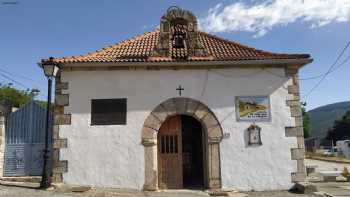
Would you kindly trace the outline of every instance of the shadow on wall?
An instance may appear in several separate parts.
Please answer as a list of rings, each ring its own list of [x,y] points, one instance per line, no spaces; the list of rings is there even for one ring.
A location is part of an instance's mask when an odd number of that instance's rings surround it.
[[[163,102],[170,98],[179,97],[178,92],[176,89],[180,84],[184,89],[181,96],[200,101],[211,109],[217,109],[231,107],[235,106],[235,96],[247,96],[270,95],[284,85],[290,79],[284,76],[284,69],[275,68],[271,68],[269,72],[273,72],[277,75],[275,76],[263,71],[254,76],[237,78],[235,72],[246,74],[253,73],[260,69],[218,69],[218,72],[202,70],[175,70],[144,71],[117,71],[113,72],[109,71],[79,71],[68,73],[67,80],[61,80],[64,82],[69,82],[69,88],[67,93],[69,94],[69,106],[65,107],[65,112],[87,114],[91,113],[91,99],[123,98],[127,98],[127,112],[150,111]],[[233,114],[229,113],[224,120]]]

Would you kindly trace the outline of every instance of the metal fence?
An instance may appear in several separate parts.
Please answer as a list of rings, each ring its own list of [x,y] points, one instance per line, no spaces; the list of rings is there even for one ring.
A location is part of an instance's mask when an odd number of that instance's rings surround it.
[[[9,114],[6,119],[5,136],[5,153],[4,176],[38,176],[42,174],[43,160],[43,154],[45,138],[46,110],[33,101],[32,101],[16,111]],[[51,114],[49,124],[50,126],[53,120]],[[51,140],[49,142],[51,151],[52,149],[52,145]],[[52,162],[50,162],[48,166],[52,167]],[[49,127],[51,132],[53,127]],[[49,139],[52,139],[50,135]]]

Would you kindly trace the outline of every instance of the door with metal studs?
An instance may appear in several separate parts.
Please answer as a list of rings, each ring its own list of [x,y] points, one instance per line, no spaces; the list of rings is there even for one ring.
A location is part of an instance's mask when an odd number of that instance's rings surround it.
[[[158,177],[159,189],[179,189],[183,188],[183,182],[182,149],[182,141],[181,120],[181,116],[173,116],[166,120],[162,125],[158,133]]]

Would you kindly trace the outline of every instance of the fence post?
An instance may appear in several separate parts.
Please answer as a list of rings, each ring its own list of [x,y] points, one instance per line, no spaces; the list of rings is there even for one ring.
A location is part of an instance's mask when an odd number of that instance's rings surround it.
[[[0,112],[0,178],[2,178],[3,177],[4,163],[5,145],[5,114]]]

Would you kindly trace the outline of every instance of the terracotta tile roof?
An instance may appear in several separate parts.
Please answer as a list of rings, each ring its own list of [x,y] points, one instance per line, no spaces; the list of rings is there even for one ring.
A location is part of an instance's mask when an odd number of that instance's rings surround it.
[[[185,59],[172,58],[172,56],[182,57],[186,57],[187,55],[186,49],[175,49],[171,47],[169,49],[169,57],[158,57],[153,55],[154,49],[159,39],[160,35],[159,30],[155,30],[155,31],[142,34],[131,39],[120,42],[109,47],[100,49],[95,52],[84,55],[58,58],[54,58],[53,61],[63,63],[96,62],[170,62],[183,61]],[[200,42],[204,47],[206,56],[196,56],[188,57],[185,61],[228,61],[251,60],[262,60],[285,59],[302,59],[311,57],[307,54],[289,54],[273,53],[256,49],[228,40],[203,32],[198,32],[199,36],[198,37]]]

